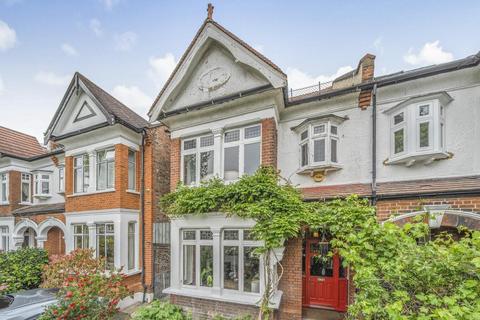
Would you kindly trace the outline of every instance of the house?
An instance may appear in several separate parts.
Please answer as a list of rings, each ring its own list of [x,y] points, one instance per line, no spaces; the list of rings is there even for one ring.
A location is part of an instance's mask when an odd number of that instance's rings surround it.
[[[354,193],[367,198],[376,206],[379,221],[391,219],[400,223],[426,211],[436,213],[436,221],[429,221],[433,233],[462,225],[480,230],[480,150],[477,146],[480,141],[480,134],[478,130],[480,93],[480,53],[453,62],[376,77],[374,73],[375,56],[367,54],[360,59],[356,69],[331,81],[296,90],[288,90],[288,77],[278,66],[211,18],[213,9],[209,6],[209,15],[198,31],[155,101],[148,115],[151,123],[162,122],[168,126],[171,134],[170,184],[172,192],[179,182],[194,187],[213,176],[218,176],[226,182],[233,182],[243,175],[252,173],[262,164],[275,166],[283,176],[299,187],[307,201],[326,200]],[[213,213],[202,217],[186,216],[171,221],[171,284],[164,292],[170,295],[172,302],[190,309],[198,316],[258,314],[257,304],[261,297],[264,275],[261,261],[250,252],[261,244],[249,238],[249,230],[255,222]],[[345,311],[354,291],[349,270],[341,266],[339,256],[317,260],[319,244],[328,248],[328,239],[316,232],[308,232],[300,238],[290,240],[278,252],[285,273],[271,302],[281,319],[302,319],[302,308],[321,308]]]
[[[98,257],[105,258],[108,267],[122,268],[127,277],[125,281],[135,293],[135,300],[145,299],[144,293],[151,290],[153,212],[157,209],[152,197],[169,189],[168,178],[161,181],[166,187],[155,182],[152,177],[160,177],[160,164],[169,165],[169,150],[157,148],[167,135],[164,126],[149,126],[148,122],[121,103],[80,73],[75,73],[60,104],[45,133],[45,141],[49,148],[43,148],[35,138],[6,128],[0,128],[0,175],[1,179],[0,226],[1,235],[0,250],[12,250],[22,247],[43,247],[51,254],[63,254],[78,248],[93,248]],[[157,160],[152,158],[155,151]]]

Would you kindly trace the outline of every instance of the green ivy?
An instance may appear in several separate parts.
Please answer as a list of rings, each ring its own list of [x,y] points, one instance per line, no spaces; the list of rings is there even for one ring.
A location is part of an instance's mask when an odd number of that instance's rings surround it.
[[[220,180],[212,180],[196,188],[191,188],[180,185],[175,192],[162,197],[160,205],[170,217],[192,214],[205,214],[211,212],[219,212],[255,220],[254,237],[264,241],[263,254],[265,267],[276,262],[269,259],[274,248],[283,246],[285,241],[299,236],[302,229],[306,227],[333,235],[332,248],[340,253],[344,263],[353,273],[354,284],[357,289],[354,303],[348,307],[348,317],[355,319],[431,320],[436,319],[480,319],[480,232],[461,230],[463,236],[460,241],[454,241],[447,233],[420,245],[419,240],[428,237],[429,228],[422,217],[401,227],[389,222],[381,224],[376,220],[375,210],[366,200],[353,196],[326,202],[305,202],[296,188],[282,180],[273,168],[263,166],[253,176],[244,176],[237,183],[225,184]],[[273,276],[269,275],[265,286],[267,289],[262,300],[261,309],[263,318],[269,318],[269,301],[275,285]]]

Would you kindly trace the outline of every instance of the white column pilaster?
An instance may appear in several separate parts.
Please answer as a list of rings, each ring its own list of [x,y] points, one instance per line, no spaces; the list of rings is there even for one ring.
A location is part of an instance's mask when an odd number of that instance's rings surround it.
[[[221,293],[221,229],[216,228],[212,228],[213,242],[213,282],[212,293],[220,295]]]
[[[211,130],[214,136],[214,155],[215,153],[214,160],[214,175],[221,178],[223,177],[223,165],[222,158],[223,160],[222,148],[222,144],[223,128],[216,128]]]

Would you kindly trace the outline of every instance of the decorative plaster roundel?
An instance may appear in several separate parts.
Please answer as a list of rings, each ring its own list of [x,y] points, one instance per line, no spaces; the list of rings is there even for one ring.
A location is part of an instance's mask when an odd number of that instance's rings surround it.
[[[230,74],[224,68],[220,67],[216,67],[207,71],[201,75],[198,81],[198,85],[200,89],[205,92],[217,90],[227,82],[230,78]]]

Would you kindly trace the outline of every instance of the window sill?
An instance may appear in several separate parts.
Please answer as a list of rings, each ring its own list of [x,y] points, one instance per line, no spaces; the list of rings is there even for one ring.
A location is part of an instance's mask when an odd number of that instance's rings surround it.
[[[301,168],[297,170],[296,174],[304,174],[304,175],[308,174],[312,175],[317,171],[323,171],[326,173],[330,171],[336,171],[342,169],[342,165],[341,165],[337,163],[333,163],[329,162],[331,163],[315,164],[306,166]]]
[[[50,194],[44,194],[46,195],[41,194],[37,194],[32,196],[37,199],[48,199],[52,197],[52,195]]]
[[[7,202],[0,202],[0,206],[5,206],[10,204]]]
[[[421,163],[425,165],[430,165],[435,161],[453,158],[453,153],[441,151],[433,152],[413,153],[407,154],[397,157],[391,159],[387,159],[383,162],[385,166],[386,165],[405,165],[406,167],[410,167],[417,163]]]
[[[140,195],[140,192],[139,192],[135,190],[127,189],[126,192],[129,193],[133,194]]]
[[[255,306],[259,306],[261,298],[261,294],[251,294],[228,292],[224,290],[222,294],[216,294],[212,293],[209,289],[196,289],[186,288],[176,289],[171,287],[166,289],[164,288],[163,293],[183,296],[201,299],[211,300],[232,303],[238,304]],[[273,297],[272,296],[270,307],[274,309],[278,309],[280,305],[281,300],[283,293],[282,291],[277,291]]]
[[[141,273],[141,270],[133,269],[134,270],[130,270],[126,272],[124,272],[124,275],[128,277],[129,276],[133,276]]]
[[[23,205],[32,205],[32,203],[30,202],[21,202],[18,204]]]
[[[69,195],[66,196],[68,197],[74,197],[83,196],[99,194],[106,193],[111,193],[117,191],[114,189],[106,189],[108,190],[103,190],[90,192],[80,193],[76,193]]]

